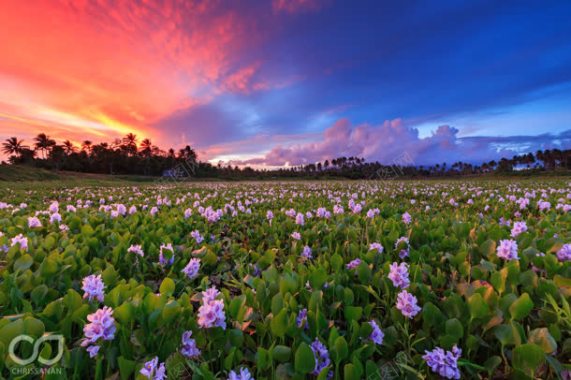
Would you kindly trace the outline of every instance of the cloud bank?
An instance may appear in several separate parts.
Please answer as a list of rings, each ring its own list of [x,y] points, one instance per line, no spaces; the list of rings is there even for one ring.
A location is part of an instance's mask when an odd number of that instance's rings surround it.
[[[473,163],[478,163],[503,157],[509,157],[519,153],[553,148],[566,149],[571,148],[571,129],[556,135],[547,133],[536,136],[480,136],[462,137],[458,136],[459,130],[447,125],[440,126],[428,137],[420,137],[418,129],[407,125],[400,119],[388,120],[378,125],[361,124],[353,126],[348,119],[340,119],[324,131],[319,141],[286,146],[280,145],[273,148],[262,157],[239,161],[233,161],[232,164],[265,166],[297,165],[317,162],[343,156],[363,157],[370,161],[378,161],[382,163],[389,164],[405,154],[412,159],[415,165],[431,165],[444,162],[451,163],[459,161]]]

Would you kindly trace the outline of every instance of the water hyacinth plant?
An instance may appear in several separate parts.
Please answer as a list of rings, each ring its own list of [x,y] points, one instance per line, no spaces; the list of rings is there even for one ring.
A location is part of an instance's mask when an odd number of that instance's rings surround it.
[[[569,181],[551,179],[544,182],[399,182],[185,183],[58,189],[40,188],[0,190],[0,374],[7,379],[17,366],[6,350],[12,337],[25,333],[34,339],[55,334],[64,336],[63,359],[52,367],[61,368],[68,378],[181,379],[362,379],[395,378],[437,379],[563,378],[570,367],[571,327],[571,217]],[[28,353],[22,344],[21,358]]]

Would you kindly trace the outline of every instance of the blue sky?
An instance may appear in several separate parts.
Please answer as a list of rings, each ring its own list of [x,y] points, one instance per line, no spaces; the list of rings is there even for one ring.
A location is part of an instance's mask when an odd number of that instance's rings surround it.
[[[109,140],[133,129],[141,139],[148,136],[163,147],[191,144],[205,160],[270,166],[293,165],[351,154],[388,163],[405,150],[419,164],[461,160],[477,162],[528,150],[570,147],[571,111],[571,2],[567,1],[399,1],[276,0],[235,2],[199,1],[184,4],[168,0],[118,5],[111,1],[73,5],[47,2],[35,7],[14,1],[0,17],[0,37],[10,42],[0,47],[4,61],[0,63],[0,85],[10,89],[10,96],[0,96],[0,137],[10,137],[16,128],[26,139],[47,128],[57,138]],[[32,48],[36,39],[42,37],[43,45]],[[57,24],[44,17],[47,11]]]

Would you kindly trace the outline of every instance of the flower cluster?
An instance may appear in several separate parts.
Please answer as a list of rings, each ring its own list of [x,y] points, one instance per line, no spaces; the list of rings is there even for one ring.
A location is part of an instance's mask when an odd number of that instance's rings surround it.
[[[347,264],[346,263],[346,268],[350,270],[357,268],[361,263],[361,260],[357,258],[351,261]]]
[[[369,338],[376,344],[378,345],[382,345],[384,337],[384,334],[378,325],[375,321],[370,321],[369,323],[373,330],[372,331]]]
[[[497,248],[497,256],[502,259],[507,260],[519,260],[518,251],[518,247],[517,242],[513,240],[509,240],[505,239],[506,240],[501,240],[499,245]]]
[[[312,251],[310,247],[306,245],[306,247],[305,245],[301,254],[302,257],[306,259],[311,259],[313,258],[312,253]]]
[[[460,379],[461,377],[457,362],[461,355],[462,350],[454,346],[451,351],[445,351],[442,348],[438,347],[431,351],[425,351],[423,358],[432,371],[447,379]]]
[[[128,248],[127,252],[132,253],[134,253],[142,257],[144,257],[144,252],[141,246],[142,245],[132,245]]]
[[[395,243],[395,249],[400,251],[399,252],[399,257],[402,259],[409,256],[409,252],[410,248],[409,244],[409,240],[408,238],[403,236],[398,239]]]
[[[104,302],[104,290],[105,286],[102,280],[101,275],[91,275],[84,278],[82,282],[82,289],[84,292],[83,298],[87,298],[90,302],[95,299],[100,302]]]
[[[515,238],[522,233],[526,232],[527,230],[527,226],[525,222],[523,221],[519,222],[515,222],[513,227],[511,231],[511,237]]]
[[[251,374],[247,368],[240,368],[239,372],[233,371],[235,370],[230,371],[229,375],[228,380],[254,380],[254,378]]]
[[[182,271],[188,278],[192,280],[198,276],[198,273],[200,269],[200,259],[196,258],[192,258]]]
[[[226,319],[224,309],[224,304],[223,300],[217,300],[216,297],[221,293],[214,287],[202,292],[202,304],[198,311],[198,323],[201,328],[205,328],[220,327],[226,330]]]
[[[185,358],[192,359],[198,357],[202,352],[197,348],[195,339],[191,338],[193,332],[189,330],[184,332],[182,336],[182,346],[180,352]]]
[[[307,328],[307,310],[308,309],[304,308],[298,314],[296,318],[296,324],[298,328],[302,328],[303,327]]]
[[[169,244],[161,244],[160,249],[159,257],[159,261],[160,265],[164,266],[168,266],[173,264],[174,260],[174,250],[171,243],[167,243]],[[171,253],[167,253],[164,251],[167,251]]]
[[[392,282],[395,287],[403,289],[406,289],[410,284],[408,269],[408,264],[403,262],[403,263],[398,264],[394,261],[390,266],[390,272],[388,277]]]
[[[397,296],[397,301],[396,305],[397,309],[401,311],[402,315],[410,319],[414,318],[421,310],[417,303],[418,302],[416,297],[405,290],[402,290]]]
[[[313,352],[314,357],[315,361],[315,366],[312,372],[313,375],[319,375],[323,369],[329,366],[331,362],[327,348],[316,338],[314,342],[309,346]]]
[[[370,243],[369,250],[375,250],[379,253],[383,253],[384,249],[384,248],[381,244],[377,242]]]
[[[145,378],[153,380],[162,380],[166,379],[166,370],[164,362],[159,364],[158,357],[156,357],[151,360],[145,363],[141,369],[139,373],[145,377]]]
[[[558,250],[557,255],[557,257],[559,261],[563,262],[567,261],[571,261],[571,244],[565,244]]]
[[[94,313],[88,315],[87,319],[90,323],[86,324],[83,329],[85,338],[81,342],[81,347],[86,347],[91,357],[95,357],[100,349],[99,345],[101,340],[113,340],[115,335],[116,330],[115,321],[113,317],[113,309],[106,306],[101,309],[99,309]]]

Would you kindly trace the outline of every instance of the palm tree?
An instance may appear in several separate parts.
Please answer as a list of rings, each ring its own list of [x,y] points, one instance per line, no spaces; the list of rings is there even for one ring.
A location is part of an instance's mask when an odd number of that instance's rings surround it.
[[[126,152],[130,155],[134,155],[137,151],[137,146],[136,141],[137,143],[137,137],[136,135],[132,133],[128,133],[123,139],[123,147]]]
[[[56,144],[55,140],[52,139],[44,133],[40,133],[33,139],[36,141],[35,146],[36,149],[42,151],[42,156],[45,160],[46,154],[46,152],[49,152]]]
[[[6,154],[11,155],[20,156],[21,153],[23,149],[27,148],[27,147],[23,145],[23,140],[18,140],[17,137],[12,137],[10,138],[5,140],[5,141],[2,145],[2,151]]]
[[[141,147],[141,152],[144,157],[147,157],[151,155],[153,146],[151,140],[147,138],[146,138],[141,142],[140,149]]]
[[[88,140],[84,140],[82,144],[82,150],[90,154],[92,149],[92,141]]]
[[[70,140],[65,140],[62,145],[62,147],[66,155],[69,155],[75,152],[76,150],[76,148]]]

